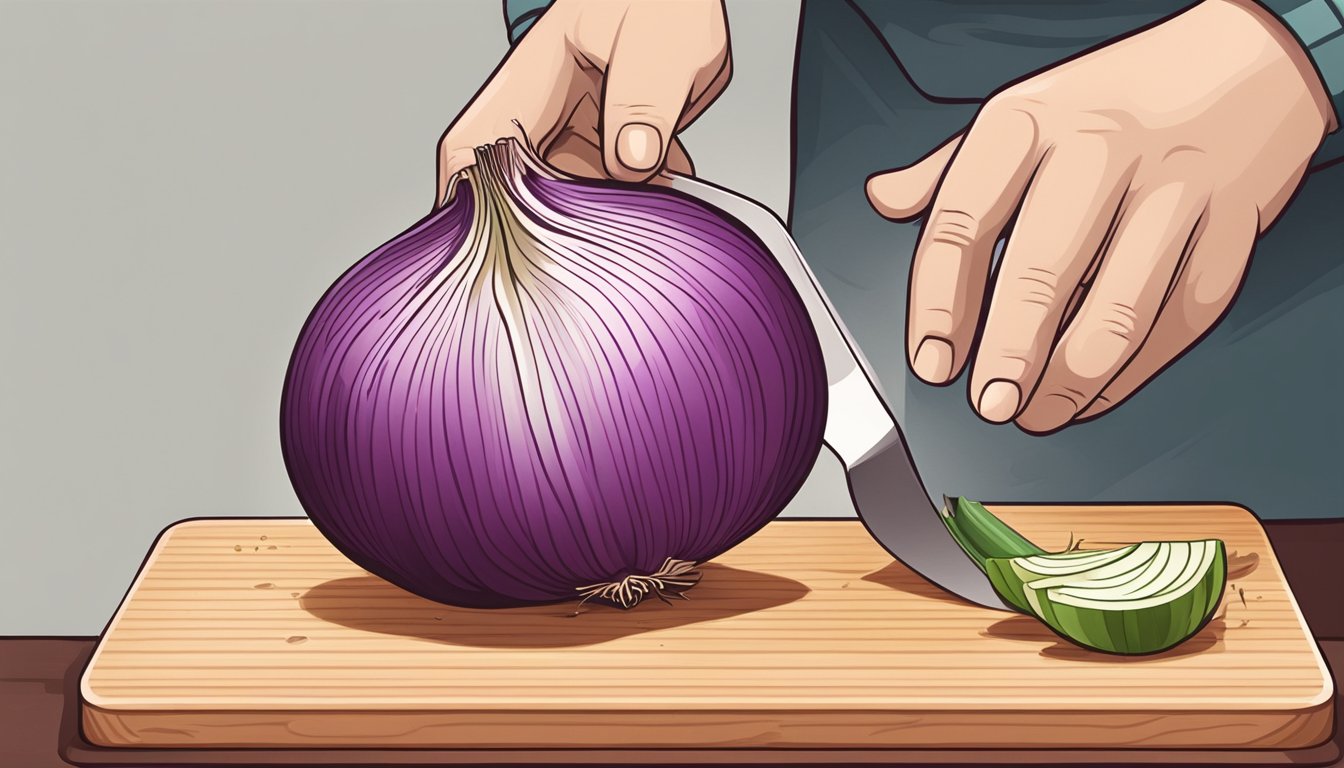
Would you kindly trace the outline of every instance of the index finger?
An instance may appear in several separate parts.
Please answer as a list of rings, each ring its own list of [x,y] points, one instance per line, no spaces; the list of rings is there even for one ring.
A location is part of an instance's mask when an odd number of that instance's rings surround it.
[[[951,161],[938,190],[914,254],[908,304],[907,349],[911,365],[920,378],[936,385],[954,380],[965,363],[980,314],[994,246],[1022,196],[1038,157],[1035,122],[1027,115],[1010,111],[987,114],[977,119]]]

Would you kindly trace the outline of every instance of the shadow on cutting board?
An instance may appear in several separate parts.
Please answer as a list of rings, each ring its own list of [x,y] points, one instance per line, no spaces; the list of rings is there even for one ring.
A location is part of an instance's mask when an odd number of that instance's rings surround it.
[[[755,612],[797,601],[810,591],[804,584],[781,576],[709,563],[700,567],[702,577],[699,584],[687,593],[688,600],[673,600],[668,605],[652,598],[628,611],[592,604],[576,609],[577,602],[490,610],[459,608],[420,598],[372,575],[331,580],[311,588],[300,599],[301,607],[321,620],[367,632],[413,637],[447,644],[494,648],[550,648],[592,645],[632,635]]]
[[[1128,656],[1102,653],[1082,648],[1064,640],[1035,618],[1022,615],[1015,615],[995,622],[984,631],[983,636],[1032,643],[1043,645],[1039,652],[1043,657],[1102,664],[1133,664],[1154,663],[1190,655],[1209,653],[1218,653],[1224,650],[1223,639],[1227,626],[1224,618],[1214,618],[1193,637],[1174,648],[1155,654]]]
[[[971,605],[965,601],[947,592],[915,574],[904,565],[898,562],[892,562],[886,566],[862,577],[862,580],[925,599],[939,601],[961,606]]]

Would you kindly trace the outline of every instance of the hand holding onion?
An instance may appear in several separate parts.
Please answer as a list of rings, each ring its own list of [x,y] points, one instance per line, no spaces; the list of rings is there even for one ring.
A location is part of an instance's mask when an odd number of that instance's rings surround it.
[[[715,100],[729,81],[731,69],[726,21],[721,0],[685,0],[681,2],[594,1],[557,0],[524,36],[443,136],[439,144],[437,206],[444,202],[457,174],[475,162],[475,148],[508,136],[531,144],[551,167],[574,176],[648,182],[664,169],[690,175],[691,161],[675,136]]]

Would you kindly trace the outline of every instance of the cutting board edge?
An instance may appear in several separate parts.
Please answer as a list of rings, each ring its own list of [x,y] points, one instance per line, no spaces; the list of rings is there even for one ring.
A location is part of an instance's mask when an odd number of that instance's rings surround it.
[[[137,591],[149,569],[173,533],[180,528],[199,524],[203,522],[224,522],[232,518],[193,517],[176,521],[166,526],[156,535],[130,583],[108,622],[99,635],[93,651],[80,674],[79,685],[81,706],[102,706],[96,703],[103,699],[91,686],[90,675],[102,656],[106,645],[104,641],[121,621],[128,602]]]
[[[312,522],[305,516],[193,516],[172,522],[161,529],[152,541],[142,561],[108,622],[98,636],[98,641],[79,677],[79,691],[82,702],[92,704],[102,698],[91,688],[89,676],[103,653],[104,645],[103,641],[118,624],[132,595],[134,595],[152,564],[174,533],[180,530],[204,525],[215,526],[222,524],[246,525],[261,521],[271,524],[280,523],[294,525]],[[107,706],[105,702],[97,706]]]
[[[1330,710],[1333,718],[1334,702],[1336,693],[1334,677],[1322,651],[1319,643],[1302,610],[1292,586],[1283,570],[1273,544],[1258,517],[1250,508],[1243,505],[1229,503],[1225,506],[1243,510],[1254,520],[1268,555],[1267,560],[1272,563],[1284,588],[1284,592],[1298,622],[1305,631],[1308,642],[1322,685],[1311,701],[1313,705],[1322,706]]]
[[[663,713],[666,718],[650,723],[647,712],[571,712],[571,722],[537,724],[531,711],[468,713],[469,721],[455,722],[441,712],[389,711],[345,714],[333,725],[329,713],[308,711],[213,713],[116,713],[85,704],[81,713],[81,731],[90,744],[108,747],[141,746],[155,748],[298,747],[487,749],[520,748],[516,733],[527,732],[526,749],[619,748],[660,749],[707,748],[825,749],[850,747],[858,740],[867,748],[934,749],[964,747],[964,730],[976,729],[977,748],[1030,749],[1305,749],[1325,743],[1333,733],[1333,707],[1326,705],[1295,712],[1279,710],[1257,712],[1259,728],[1209,724],[1207,712],[1166,713],[1156,726],[1151,712],[1024,712],[1021,722],[1003,723],[1001,711],[981,720],[975,711],[939,712],[888,711],[811,713],[796,710],[781,718],[772,713],[743,711],[740,716],[757,721],[758,736],[743,736],[741,722],[734,725],[732,738],[718,744],[701,736],[715,726],[699,713],[685,710]],[[310,715],[323,718],[323,729],[313,738],[294,726]],[[601,729],[583,729],[585,718],[601,718]],[[210,714],[208,723],[195,722],[192,715]],[[148,718],[153,728],[142,728],[137,721]],[[668,739],[667,734],[687,734],[679,739]],[[451,736],[424,735],[447,732]]]

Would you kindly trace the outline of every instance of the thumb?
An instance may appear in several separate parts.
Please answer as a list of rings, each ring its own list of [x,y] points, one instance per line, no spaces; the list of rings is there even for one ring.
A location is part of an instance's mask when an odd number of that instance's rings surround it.
[[[667,121],[648,115],[627,115],[607,121],[616,128],[614,141],[604,142],[610,146],[604,154],[604,163],[610,175],[614,178],[630,181],[645,180],[655,173],[662,164],[666,153],[667,139],[672,134]]]
[[[959,134],[914,164],[903,168],[875,173],[867,179],[866,190],[870,204],[882,217],[894,220],[906,220],[916,217],[929,207],[943,174],[960,144],[963,135]]]
[[[672,6],[635,6],[625,18],[607,65],[603,97],[601,135],[604,167],[612,178],[625,181],[646,181],[662,168],[700,76],[709,63],[708,56],[697,55],[696,48],[681,43],[682,36],[668,32],[673,20],[658,18]]]

